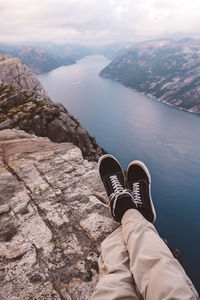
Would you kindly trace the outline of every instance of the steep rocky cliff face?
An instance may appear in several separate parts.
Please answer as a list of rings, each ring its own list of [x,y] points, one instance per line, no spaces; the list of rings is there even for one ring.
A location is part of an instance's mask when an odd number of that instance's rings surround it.
[[[26,66],[21,63],[18,59],[6,58],[10,56],[5,55],[1,55],[0,70],[0,77],[2,84],[0,81],[0,129],[13,128],[18,128],[30,133],[33,133],[39,136],[45,136],[56,142],[72,142],[80,148],[85,158],[92,160],[97,160],[102,154],[102,150],[96,142],[71,114],[60,104],[52,102],[50,98],[46,94],[41,84],[34,75],[30,72]],[[23,70],[26,70],[26,74],[21,71],[19,64]],[[26,79],[26,85],[23,80],[24,75]]]
[[[21,131],[8,129],[0,131],[0,296],[0,300],[33,299],[51,299],[74,300],[89,299],[97,279],[97,257],[99,253],[99,244],[116,226],[105,205],[105,194],[96,169],[96,163],[84,160],[79,148],[70,143],[54,143],[45,138],[37,137]]]
[[[44,89],[42,85],[35,75],[31,73],[27,66],[22,63],[19,58],[13,58],[12,56],[5,54],[4,55],[0,54],[0,82],[20,88],[33,91],[45,96],[47,96],[47,94]]]
[[[100,242],[117,227],[111,218],[105,203],[105,192],[98,176],[95,160],[103,153],[95,141],[79,123],[62,105],[52,102],[41,85],[30,71],[17,59],[3,55],[0,62],[0,189],[0,300],[33,299],[78,299],[89,299],[98,278],[97,260]],[[52,141],[47,138],[38,137],[25,132],[33,133],[39,136],[49,137]],[[27,132],[17,130],[13,128],[23,129]],[[67,142],[69,143],[55,143],[53,142]],[[86,158],[93,161],[85,160],[82,155]]]
[[[157,41],[153,41],[140,43],[133,46],[124,54],[113,60],[107,67],[102,70],[100,74],[102,77],[115,79],[121,82],[126,86],[131,87],[141,92],[154,97],[158,100],[179,108],[192,112],[200,113],[200,78],[199,74],[200,70],[200,40],[184,39],[186,40],[174,41],[169,40]]]

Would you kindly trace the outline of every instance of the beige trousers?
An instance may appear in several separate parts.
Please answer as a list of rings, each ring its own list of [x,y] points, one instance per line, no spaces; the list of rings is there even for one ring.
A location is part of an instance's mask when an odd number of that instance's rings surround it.
[[[102,246],[102,252],[99,258],[99,281],[91,298],[93,300],[137,300],[141,299],[154,300],[182,300],[199,299],[196,291],[192,283],[179,263],[173,256],[167,246],[159,236],[154,226],[149,222],[135,209],[130,209],[124,215],[122,219],[122,225],[103,241]]]

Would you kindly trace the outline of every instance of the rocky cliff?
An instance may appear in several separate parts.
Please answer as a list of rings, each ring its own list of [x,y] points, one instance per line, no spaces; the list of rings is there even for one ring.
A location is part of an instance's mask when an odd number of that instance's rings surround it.
[[[33,299],[89,299],[98,277],[97,260],[100,242],[117,226],[110,217],[105,201],[105,194],[96,169],[96,163],[84,159],[82,154],[90,160],[96,160],[103,152],[96,142],[79,123],[62,105],[52,102],[35,76],[19,60],[6,55],[0,55],[0,70],[0,215],[0,300]],[[48,136],[52,141],[47,138],[38,137],[25,132],[34,133],[39,136]],[[26,132],[18,130],[23,128]],[[55,143],[53,142],[65,142],[69,143]]]
[[[147,95],[152,96],[158,100],[187,111],[200,113],[200,78],[199,74],[200,70],[200,40],[185,39],[178,41],[166,40],[145,42],[137,44],[129,48],[127,52],[113,60],[106,68],[102,70],[100,74],[102,77],[115,79],[121,82],[126,86],[131,87]]]
[[[83,159],[80,149],[71,143],[54,143],[47,139],[30,135],[22,131],[8,129],[0,131],[0,296],[0,300],[33,299],[73,299],[77,300],[88,299],[92,292],[97,279],[97,257],[99,253],[99,243],[117,226],[112,220],[105,204],[105,195],[103,187],[99,179],[95,162],[89,162]]]
[[[21,62],[19,58],[15,58],[7,54],[3,55],[1,53],[0,58],[0,82],[20,88],[33,91],[45,96],[47,96],[47,94],[44,89],[42,85],[35,75],[31,73],[31,72],[26,65]]]
[[[98,266],[97,261],[100,251],[100,243],[112,232],[117,228],[118,224],[113,221],[107,206],[107,198],[97,170],[97,164],[83,159],[80,149],[71,143],[53,143],[47,138],[37,137],[15,129],[0,130],[0,300],[7,300],[52,300],[88,300],[93,291],[98,279]],[[179,250],[169,247],[174,256],[181,262]]]
[[[30,133],[34,133],[39,136],[44,136],[48,137],[55,142],[72,142],[80,148],[85,158],[92,160],[97,160],[102,154],[102,150],[96,142],[71,114],[60,104],[52,102],[50,98],[46,94],[41,84],[35,76],[29,70],[26,66],[22,64],[19,60],[6,55],[0,55],[0,78],[2,82],[0,82],[0,129],[13,128],[18,128]]]

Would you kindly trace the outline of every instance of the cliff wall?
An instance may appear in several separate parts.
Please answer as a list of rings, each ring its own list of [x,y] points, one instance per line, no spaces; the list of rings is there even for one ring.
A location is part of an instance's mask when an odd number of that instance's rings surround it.
[[[42,85],[35,75],[30,71],[26,65],[21,62],[19,58],[15,58],[10,55],[4,54],[0,54],[0,82],[20,88],[33,91],[38,93],[41,95],[47,96],[47,94]]]
[[[24,130],[29,133],[33,133],[39,136],[47,137],[55,142],[72,142],[80,148],[85,158],[96,161],[101,156],[103,152],[96,142],[73,116],[60,104],[51,101],[38,79],[29,70],[26,66],[21,63],[19,59],[10,57],[9,55],[0,55],[0,129],[12,128],[16,128]]]

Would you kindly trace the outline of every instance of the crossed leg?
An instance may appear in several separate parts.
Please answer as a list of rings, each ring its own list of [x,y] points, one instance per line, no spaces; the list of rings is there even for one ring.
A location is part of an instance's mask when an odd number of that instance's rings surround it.
[[[91,300],[104,300],[102,299],[111,300],[138,300],[140,299],[137,295],[136,289],[133,277],[130,271],[130,262],[128,253],[122,233],[122,228],[121,226],[117,229],[104,240],[101,245],[101,254],[98,261],[99,267],[99,281],[92,296]]]
[[[134,161],[129,164],[127,172],[127,181],[128,191],[125,187],[125,181],[122,168],[118,161],[111,155],[108,154],[101,157],[98,164],[100,176],[105,187],[109,200],[109,204],[113,218],[117,221],[121,222],[121,226],[106,239],[102,244],[102,253],[99,260],[100,279],[92,297],[93,300],[127,300],[131,299],[158,300],[198,300],[198,295],[192,283],[179,263],[173,256],[171,252],[167,246],[159,236],[153,224],[156,217],[154,206],[151,197],[150,189],[151,185],[151,176],[146,166],[141,161]]]
[[[167,246],[159,236],[153,224],[149,222],[135,209],[130,209],[124,215],[122,219],[122,225],[109,236],[102,244],[102,252],[99,261],[100,278],[91,300],[110,300],[114,299],[121,300],[137,299],[158,300],[195,300],[199,299],[196,291],[192,283],[179,263],[173,256]]]

